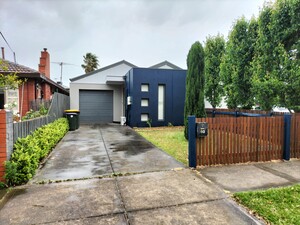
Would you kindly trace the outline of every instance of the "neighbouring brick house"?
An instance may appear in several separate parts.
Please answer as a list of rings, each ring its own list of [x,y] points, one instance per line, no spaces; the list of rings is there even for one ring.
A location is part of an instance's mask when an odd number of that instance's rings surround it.
[[[12,129],[12,127],[10,127],[14,124],[12,122],[13,118],[11,112],[6,112],[5,110],[1,110],[0,108],[0,182],[4,182],[5,181],[4,177],[5,171],[5,166],[4,162],[9,159],[9,157],[11,154],[12,145],[13,145],[12,141],[8,141],[11,140],[12,140],[12,133],[7,131],[9,130],[7,129]]]
[[[3,109],[5,104],[14,102],[18,104],[13,108],[14,113],[18,113],[23,116],[30,110],[31,106],[31,102],[37,100],[50,100],[51,96],[54,92],[58,92],[64,94],[69,95],[69,92],[63,87],[50,79],[50,54],[45,47],[41,53],[40,62],[38,66],[39,67],[38,71],[22,65],[18,64],[5,60],[4,54],[2,54],[2,60],[4,67],[2,65],[0,68],[0,73],[3,74],[16,73],[19,78],[26,79],[26,82],[16,90],[0,90],[0,109]]]

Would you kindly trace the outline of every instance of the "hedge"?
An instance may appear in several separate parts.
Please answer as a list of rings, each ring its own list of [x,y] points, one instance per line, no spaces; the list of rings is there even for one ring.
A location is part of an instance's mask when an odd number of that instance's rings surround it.
[[[38,167],[41,160],[46,157],[49,153],[64,136],[69,129],[69,125],[66,118],[60,118],[52,123],[48,124],[37,129],[31,134],[24,138],[19,138],[14,145],[14,150],[10,160],[5,162],[5,166],[6,170],[5,178],[8,185],[20,185],[28,182],[35,174],[35,172]]]

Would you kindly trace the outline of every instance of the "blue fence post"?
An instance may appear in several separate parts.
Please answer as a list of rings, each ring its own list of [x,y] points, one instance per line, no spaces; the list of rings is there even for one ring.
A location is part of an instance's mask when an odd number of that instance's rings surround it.
[[[191,167],[196,168],[197,164],[196,157],[196,118],[193,114],[193,116],[188,116],[188,153],[189,167]]]
[[[290,160],[290,141],[291,125],[291,114],[285,114],[284,117],[284,146],[283,159],[286,160]]]

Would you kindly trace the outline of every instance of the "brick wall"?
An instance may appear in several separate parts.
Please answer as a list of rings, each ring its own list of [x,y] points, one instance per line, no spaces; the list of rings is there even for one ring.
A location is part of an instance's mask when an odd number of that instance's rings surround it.
[[[0,110],[0,181],[4,181],[4,178],[3,178],[5,171],[4,162],[5,162],[7,157],[6,144],[6,111],[4,110]]]
[[[9,160],[13,150],[13,116],[12,112],[8,112],[4,110],[0,110],[0,181],[4,181],[5,168],[4,163],[7,160]]]
[[[24,88],[22,88],[22,85],[19,89],[19,105],[20,115],[23,116],[30,110],[30,102],[36,99],[36,88],[35,86],[36,84],[34,79],[28,79],[26,83],[24,84]],[[52,94],[51,86],[47,83],[42,83],[43,99],[46,100],[50,100],[50,97]],[[23,98],[23,102],[22,109],[21,111],[22,94],[24,95]]]
[[[23,116],[25,115],[28,110],[29,112],[30,106],[30,101],[34,100],[35,98],[35,93],[36,89],[35,87],[35,83],[34,79],[28,79],[26,83],[24,84],[24,88],[22,88],[22,85],[19,89],[19,99],[20,115]],[[22,103],[22,94],[24,94],[23,99],[23,106]],[[21,104],[22,106],[22,113],[21,110]]]
[[[50,100],[50,97],[52,93],[50,85],[46,83],[43,84],[43,89],[44,97],[42,97],[46,100]]]

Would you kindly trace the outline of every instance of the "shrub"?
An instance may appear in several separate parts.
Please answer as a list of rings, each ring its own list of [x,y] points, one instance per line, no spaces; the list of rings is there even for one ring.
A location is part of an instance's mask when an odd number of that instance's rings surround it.
[[[52,123],[48,124],[37,129],[31,134],[24,138],[19,138],[14,145],[14,150],[10,160],[5,163],[6,172],[5,177],[6,180],[9,185],[18,185],[26,183],[29,180],[35,175],[35,172],[38,167],[41,160],[47,156],[52,149],[64,136],[69,129],[68,122],[66,118],[60,118]]]
[[[0,190],[8,187],[7,186],[5,183],[1,182],[0,183]]]
[[[25,120],[27,120],[32,119],[43,116],[47,115],[48,111],[48,109],[43,105],[42,105],[39,110],[40,111],[34,111],[31,109],[25,114],[26,115],[22,117],[23,122]]]

